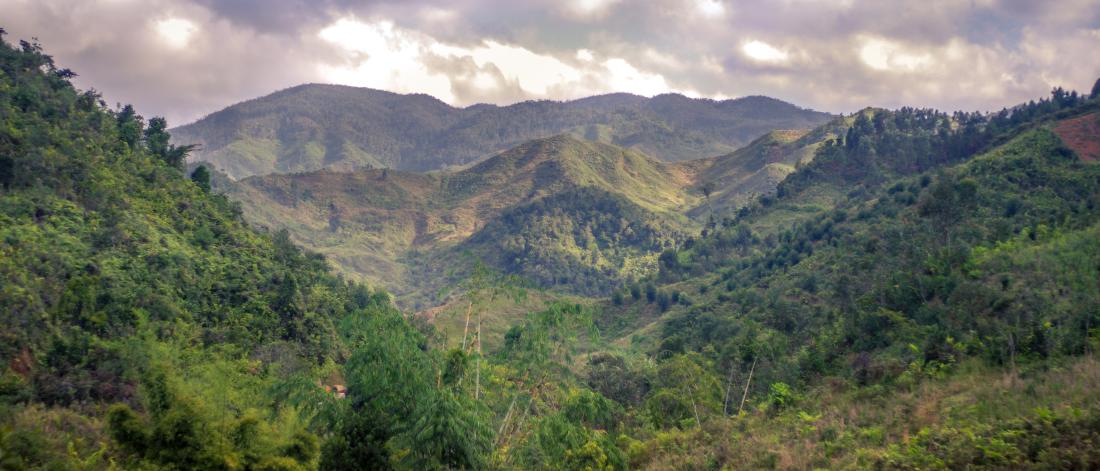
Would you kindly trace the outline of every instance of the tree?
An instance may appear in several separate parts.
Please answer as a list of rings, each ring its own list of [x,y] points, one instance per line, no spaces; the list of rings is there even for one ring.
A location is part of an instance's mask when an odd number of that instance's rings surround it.
[[[167,123],[165,118],[161,117],[155,117],[150,119],[148,125],[144,131],[144,137],[147,150],[151,153],[162,157],[168,154],[170,135],[167,131]]]
[[[364,412],[349,412],[343,418],[343,424],[332,437],[325,442],[321,452],[320,469],[337,471],[368,470],[391,470],[389,453],[384,445],[389,437],[388,429],[378,416]]]
[[[414,422],[409,429],[398,441],[410,450],[404,460],[414,469],[483,469],[486,465],[486,458],[492,446],[492,432],[484,418],[484,408],[464,395],[445,389],[421,398]]]
[[[191,173],[191,180],[205,192],[209,192],[211,189],[211,176],[209,171],[204,165],[200,165]]]
[[[140,117],[131,105],[125,105],[116,115],[116,122],[120,139],[133,149],[137,146],[141,138],[144,125],[141,115]]]
[[[189,144],[180,146],[170,144],[170,135],[167,131],[167,121],[161,117],[155,117],[149,120],[148,126],[144,131],[144,139],[147,150],[153,155],[159,158],[170,166],[177,169],[182,170],[187,156],[198,146]],[[132,109],[128,104],[120,115],[120,119],[128,109],[132,115]],[[129,143],[127,134],[123,138]]]
[[[1095,99],[1100,98],[1100,78],[1098,78],[1093,87],[1090,94],[1090,99]]]

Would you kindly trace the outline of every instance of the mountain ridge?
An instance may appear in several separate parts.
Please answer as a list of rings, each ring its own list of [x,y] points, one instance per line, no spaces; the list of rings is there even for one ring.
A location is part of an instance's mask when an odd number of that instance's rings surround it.
[[[192,161],[206,161],[234,178],[271,173],[287,173],[328,168],[348,170],[363,166],[428,171],[466,165],[532,139],[567,133],[590,140],[638,149],[662,161],[678,161],[726,153],[773,128],[808,128],[830,119],[832,115],[804,109],[777,99],[755,96],[720,101],[665,94],[650,98],[619,93],[567,101],[531,100],[504,106],[479,104],[456,108],[424,93],[405,95],[379,90],[339,85],[304,84],[238,103],[172,130],[174,143],[200,145]]]

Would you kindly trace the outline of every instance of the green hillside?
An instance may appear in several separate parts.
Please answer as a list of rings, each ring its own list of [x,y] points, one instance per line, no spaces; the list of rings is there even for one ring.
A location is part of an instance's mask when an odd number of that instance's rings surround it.
[[[723,214],[739,209],[759,197],[774,193],[776,186],[798,167],[812,161],[817,149],[827,140],[846,130],[851,124],[851,118],[838,118],[821,126],[807,130],[778,130],[767,133],[734,152],[719,156],[684,162],[680,166],[686,171],[694,175],[693,190],[704,194],[707,200],[705,204],[688,213],[694,217],[708,217],[710,213]]]
[[[172,130],[176,143],[201,145],[192,156],[235,178],[276,173],[291,173],[330,168],[344,171],[362,167],[428,171],[465,165],[530,140],[566,133],[579,138],[633,148],[667,162],[698,158],[725,153],[772,129],[810,128],[828,120],[830,115],[803,109],[763,96],[721,101],[692,99],[677,95],[661,95],[650,99],[622,93],[567,102],[533,101],[501,107],[486,104],[457,109],[426,95],[403,95],[362,88],[312,84],[298,86],[228,107],[198,121]]]
[[[685,189],[691,184],[688,175],[635,151],[561,135],[527,142],[462,171],[420,174],[389,170],[362,170],[345,173],[322,171],[303,174],[251,177],[228,187],[230,197],[241,202],[246,217],[258,224],[289,231],[295,241],[328,256],[348,277],[370,280],[425,308],[443,300],[434,298],[436,292],[455,280],[452,271],[468,267],[471,253],[502,271],[527,277],[546,287],[560,286],[567,291],[603,295],[623,281],[648,275],[656,270],[656,253],[683,237],[694,224],[681,213],[700,202],[700,197]]]
[[[70,70],[57,68],[36,44],[23,42],[18,49],[0,41],[0,310],[4,317],[0,330],[0,466],[4,469],[166,469],[270,470],[331,469],[348,446],[328,437],[367,406],[351,406],[323,388],[345,383],[342,364],[363,365],[387,354],[424,369],[439,364],[440,355],[420,349],[425,339],[405,322],[384,293],[332,276],[322,258],[294,247],[285,233],[257,233],[241,218],[239,205],[205,191],[203,178],[188,179],[181,169],[187,149],[169,146],[162,118],[145,121],[129,107],[109,111],[95,92],[79,92],[69,84]],[[421,446],[417,417],[429,416],[468,423],[483,412],[445,387],[413,375],[407,367],[401,376],[417,389],[400,389],[397,381],[355,375],[352,395],[381,383],[388,387],[387,418],[404,410],[403,426],[377,421],[372,437],[383,442],[392,435],[413,467],[470,466],[466,460],[482,460],[487,443],[477,440],[477,430],[455,431],[471,438],[476,454],[463,458],[444,457],[442,451]],[[433,408],[442,400],[459,408],[449,414]]]
[[[871,111],[860,113],[845,137],[827,141],[812,161],[782,182],[776,197],[764,197],[717,230],[663,256],[656,297],[636,298],[637,287],[615,296],[601,324],[623,334],[623,342],[675,365],[697,368],[693,381],[714,389],[686,389],[676,382],[654,386],[637,406],[667,424],[689,423],[670,435],[656,435],[652,447],[674,440],[678,447],[646,454],[647,465],[657,469],[700,465],[706,460],[751,467],[832,468],[1089,467],[1097,464],[1096,394],[1086,384],[1094,379],[1100,255],[1100,167],[1085,161],[1053,133],[1064,120],[1096,115],[1097,102],[1057,94],[1052,99],[1015,110],[1015,115],[946,115],[925,110]],[[731,424],[707,418],[742,410],[741,395],[749,397],[749,418]],[[714,450],[713,435],[743,437]],[[1034,392],[1048,378],[1065,386]],[[658,303],[672,294],[689,302]],[[974,404],[974,408],[953,409],[951,404]],[[695,419],[711,424],[696,430]]]

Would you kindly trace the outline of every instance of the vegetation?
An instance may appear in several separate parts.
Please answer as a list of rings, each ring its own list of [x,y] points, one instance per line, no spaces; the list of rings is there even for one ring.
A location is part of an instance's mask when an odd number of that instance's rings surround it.
[[[499,154],[471,168],[453,173],[424,174],[379,170],[363,170],[349,173],[321,172],[248,178],[229,187],[226,194],[242,203],[246,216],[257,223],[287,229],[296,241],[327,255],[349,278],[362,278],[394,291],[402,305],[428,309],[447,300],[438,296],[440,290],[464,277],[470,254],[506,274],[525,276],[542,286],[576,294],[603,295],[622,283],[654,273],[656,253],[684,238],[695,224],[679,213],[699,203],[699,196],[686,189],[689,179],[677,170],[637,152],[610,145],[588,142],[563,135],[532,141]]]
[[[481,433],[483,413],[434,379],[443,358],[423,350],[423,339],[390,304],[388,296],[329,274],[324,260],[291,244],[286,233],[266,234],[249,229],[234,202],[205,191],[200,171],[186,178],[180,167],[186,148],[168,145],[162,120],[154,118],[147,127],[131,107],[109,112],[94,92],[77,92],[38,45],[24,42],[17,48],[0,43],[0,144],[5,178],[0,197],[0,310],[5,313],[0,354],[4,367],[0,389],[0,455],[6,469],[311,469],[364,453],[361,449],[346,450],[339,438],[351,436],[357,447],[372,447],[369,452],[416,468],[442,466],[477,467],[487,456],[489,432]],[[347,401],[325,392],[349,377]],[[442,432],[465,447],[443,441],[432,419],[456,426]],[[406,365],[414,370],[379,369],[379,360],[389,366]],[[362,429],[374,433],[375,442],[359,440]],[[386,387],[385,396],[376,397],[377,387]]]
[[[752,437],[748,443],[761,443],[760,433],[782,442],[781,453],[760,453],[733,440],[718,452],[655,454],[647,464],[658,468],[708,465],[684,457],[709,455],[711,462],[758,467],[883,467],[910,469],[974,467],[1092,466],[1096,458],[1082,447],[1097,435],[1089,412],[1094,397],[1052,392],[1047,398],[1060,406],[1034,409],[992,398],[977,402],[983,413],[956,413],[906,400],[913,391],[975,381],[963,393],[985,398],[987,387],[970,378],[1002,374],[1014,384],[1004,393],[1010,402],[1031,396],[1032,376],[1076,364],[1089,365],[1100,340],[1096,328],[1100,222],[1100,168],[1083,160],[1049,129],[1060,121],[1096,113],[1096,104],[1055,89],[1052,99],[1015,109],[1019,116],[944,115],[922,110],[864,111],[843,139],[825,143],[814,160],[782,183],[776,198],[766,198],[740,212],[723,227],[661,256],[661,279],[698,293],[691,306],[677,308],[633,335],[658,358],[684,372],[687,359],[701,368],[687,384],[709,384],[710,400],[699,399],[676,382],[649,390],[650,413],[669,424],[690,419],[698,406],[705,428],[689,424],[671,437],[658,436],[655,441],[678,440],[677,448],[713,446],[706,437]],[[821,414],[842,413],[845,407],[865,412],[864,397],[886,407],[927,407],[928,422],[902,420],[888,436],[885,417],[866,420],[868,429],[844,439],[838,423],[822,428]],[[731,407],[733,385],[740,385],[755,411],[731,424],[719,418],[745,410]],[[615,318],[647,310],[626,301],[603,321],[608,326],[625,324]],[[795,224],[779,224],[795,206],[805,213]],[[794,445],[799,435],[810,438],[813,450]],[[834,402],[810,400],[826,393]]]
[[[690,167],[662,165],[630,150],[563,137],[534,141],[457,174],[416,175],[395,171],[256,178],[247,184],[290,209],[299,204],[323,211],[316,230],[333,232],[401,220],[410,205],[421,211],[411,225],[420,238],[432,217],[463,228],[465,237],[412,262],[486,260],[435,278],[455,288],[442,298],[461,314],[461,334],[438,314],[406,318],[386,293],[332,274],[324,258],[293,245],[290,232],[251,229],[239,204],[212,190],[228,180],[202,165],[185,172],[186,146],[172,146],[163,119],[145,120],[130,107],[109,110],[94,92],[79,92],[35,43],[0,44],[0,313],[0,465],[5,469],[728,469],[732,468],[1089,469],[1100,467],[1100,373],[1095,352],[1100,345],[1100,168],[1081,152],[1100,138],[1078,132],[1064,140],[1065,123],[1100,117],[1100,101],[1057,89],[1050,98],[991,115],[945,114],[929,110],[867,110],[807,133],[771,134],[743,153]],[[769,155],[800,162],[774,193],[741,208],[713,204],[740,168],[750,168]],[[541,285],[568,284],[577,292],[611,294],[597,299],[533,291],[517,272]],[[372,204],[363,210],[333,196],[350,194]],[[698,227],[680,215],[705,205]],[[653,265],[635,274],[640,259]]]

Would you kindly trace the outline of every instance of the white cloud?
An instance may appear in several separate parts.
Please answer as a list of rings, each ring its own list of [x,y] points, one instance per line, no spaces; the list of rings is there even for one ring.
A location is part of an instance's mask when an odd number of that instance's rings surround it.
[[[624,59],[615,58],[604,61],[604,66],[611,75],[606,78],[611,90],[632,93],[647,96],[651,96],[670,91],[669,85],[664,77],[660,75],[640,71]]]
[[[695,0],[695,4],[697,11],[705,17],[714,18],[724,16],[726,12],[726,7],[720,0]]]
[[[456,11],[448,9],[435,7],[427,7],[422,9],[420,13],[422,18],[423,18],[429,22],[451,22],[455,21],[458,15]]]
[[[576,50],[572,65],[550,54],[538,53],[523,47],[491,40],[484,40],[472,46],[442,42],[426,34],[401,28],[386,20],[365,21],[353,18],[343,18],[322,29],[318,34],[321,39],[343,51],[345,60],[337,63],[322,62],[318,65],[321,75],[331,82],[382,89],[404,93],[427,93],[457,106],[495,97],[567,99],[606,92],[626,92],[650,96],[673,90],[664,76],[639,68],[625,58],[613,57],[598,62],[594,51],[587,49]]]
[[[197,30],[196,24],[188,20],[180,18],[168,18],[156,22],[154,26],[161,40],[174,49],[181,49],[187,47],[193,35]]]
[[[1047,2],[992,0],[934,0],[919,4],[897,0],[658,0],[647,1],[595,0],[362,2],[281,0],[250,1],[186,0],[0,0],[10,41],[38,37],[57,63],[77,71],[76,85],[101,90],[110,102],[132,103],[146,115],[167,115],[171,123],[180,123],[232,103],[305,82],[335,82],[405,92],[426,92],[458,105],[480,102],[503,104],[530,99],[565,99],[623,90],[646,94],[679,91],[714,97],[762,94],[829,111],[851,111],[866,106],[932,106],[944,109],[997,109],[1044,95],[1055,85],[1089,91],[1100,72],[1094,52],[1100,49],[1098,0],[1051,0]]]
[[[759,62],[772,63],[781,63],[786,62],[789,58],[789,54],[767,43],[757,40],[752,40],[743,44],[742,51],[745,55],[754,60]]]
[[[586,20],[593,20],[602,18],[610,11],[611,7],[620,2],[622,0],[568,0],[565,5],[567,14],[577,19]]]
[[[480,68],[490,64],[495,65],[507,79],[516,81],[523,90],[538,95],[545,95],[551,86],[559,83],[574,81],[580,78],[580,71],[552,56],[537,54],[525,48],[486,40],[480,46],[470,49],[440,44],[431,48],[432,51],[444,56],[459,57],[471,57]]]
[[[445,101],[455,101],[450,80],[446,75],[430,71],[423,61],[430,38],[397,28],[390,21],[365,22],[344,18],[319,31],[319,37],[353,54],[349,59],[362,59],[352,65],[333,66],[324,63],[320,66],[322,75],[334,82],[402,92],[421,92],[430,94]]]
[[[859,53],[860,58],[867,66],[880,71],[916,71],[931,66],[934,62],[932,55],[926,52],[911,50],[896,42],[880,38],[865,38],[862,42]]]

